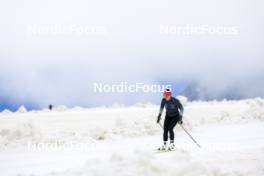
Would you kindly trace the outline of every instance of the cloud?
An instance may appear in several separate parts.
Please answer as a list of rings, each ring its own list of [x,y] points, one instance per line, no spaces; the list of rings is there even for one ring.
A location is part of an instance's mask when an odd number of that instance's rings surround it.
[[[150,0],[127,2],[119,0],[109,2],[105,0],[93,2],[83,1],[62,0],[41,2],[37,1],[18,1],[14,3],[4,2],[0,8],[1,22],[0,65],[0,93],[15,101],[22,102],[30,101],[42,106],[50,103],[72,105],[102,105],[117,102],[129,103],[146,100],[157,101],[160,95],[145,94],[129,95],[125,94],[111,95],[96,95],[91,89],[94,82],[116,83],[121,81],[157,83],[161,81],[176,82],[180,80],[197,80],[214,92],[219,93],[226,88],[235,86],[248,97],[257,96],[264,96],[262,75],[264,75],[263,52],[262,45],[264,41],[262,32],[264,26],[262,18],[263,14],[263,3],[259,1],[250,2],[232,1],[227,0],[216,2],[207,0],[203,1],[168,1]],[[181,35],[160,35],[160,25],[165,25],[183,27],[190,24],[197,27],[207,25],[214,27],[235,27],[238,31],[237,35],[210,34],[185,36]],[[55,35],[48,33],[35,35],[28,31],[28,26],[35,25],[40,27],[53,26],[57,24],[68,27],[73,25],[93,27],[102,26],[106,29],[106,33],[102,35],[93,34],[89,35],[84,35],[76,33]]]

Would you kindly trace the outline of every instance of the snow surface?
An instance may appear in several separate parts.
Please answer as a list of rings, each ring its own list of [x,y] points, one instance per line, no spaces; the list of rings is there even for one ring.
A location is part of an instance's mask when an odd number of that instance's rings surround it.
[[[0,112],[0,175],[7,176],[11,175],[22,176],[55,176],[118,175],[123,176],[142,175],[146,176],[165,175],[178,175],[195,176],[204,175],[221,176],[230,175],[234,176],[251,175],[264,176],[264,99],[253,99],[237,101],[185,102],[184,125],[200,144],[202,148],[198,149],[178,125],[175,130],[175,143],[178,149],[173,152],[159,153],[155,150],[162,142],[162,129],[155,123],[159,107],[150,103],[139,103],[131,107],[117,106],[86,109],[79,107],[68,109],[63,106],[57,107],[51,112],[47,110],[26,112],[25,110],[14,113],[7,111]]]

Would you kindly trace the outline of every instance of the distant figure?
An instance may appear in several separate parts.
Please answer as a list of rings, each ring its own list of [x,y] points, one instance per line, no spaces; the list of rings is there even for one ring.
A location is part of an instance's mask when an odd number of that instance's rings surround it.
[[[49,107],[50,112],[53,108],[53,105],[50,104]]]

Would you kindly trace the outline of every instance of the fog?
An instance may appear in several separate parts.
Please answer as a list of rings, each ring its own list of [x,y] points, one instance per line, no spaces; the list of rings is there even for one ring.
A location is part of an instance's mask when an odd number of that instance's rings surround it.
[[[189,0],[185,1],[145,0],[124,1],[120,0],[109,1],[105,0],[90,1],[56,0],[39,1],[34,0],[28,1],[15,0],[0,3],[0,62],[0,96],[13,102],[32,103],[40,107],[44,107],[51,103],[56,105],[63,104],[70,106],[78,105],[83,106],[96,106],[109,105],[115,103],[131,104],[140,101],[151,101],[157,103],[162,94],[140,93],[133,94],[125,93],[101,94],[93,93],[93,82],[100,82],[109,84],[124,81],[132,83],[138,82],[151,83],[169,82],[175,85],[182,81],[197,81],[208,89],[214,94],[220,94],[225,90],[231,87],[246,97],[264,96],[263,81],[264,69],[263,58],[264,54],[263,47],[264,38],[262,32],[264,28],[263,17],[263,2],[256,0],[251,1],[229,0],[217,1],[205,0],[201,1]],[[161,27],[168,26],[173,29],[190,25],[196,27],[207,26],[214,28],[222,27],[236,30],[232,34],[221,33],[189,34],[172,32],[165,34]],[[38,32],[34,34],[34,29],[47,28],[56,26],[68,28],[75,26],[88,26],[90,32],[86,34],[76,32],[66,33]],[[103,32],[93,31],[98,28],[103,29]]]

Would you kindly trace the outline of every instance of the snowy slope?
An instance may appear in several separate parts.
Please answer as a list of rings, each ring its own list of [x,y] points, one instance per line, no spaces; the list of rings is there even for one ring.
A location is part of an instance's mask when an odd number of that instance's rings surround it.
[[[46,110],[33,112],[19,112],[15,113],[5,112],[0,113],[0,167],[1,175],[49,175],[104,175],[108,174],[123,175],[221,175],[264,175],[264,99],[252,99],[250,100],[214,102],[194,102],[185,104],[184,124],[202,146],[201,150],[196,147],[179,126],[175,130],[177,151],[168,153],[156,153],[155,150],[162,142],[161,138],[162,130],[155,122],[159,107],[151,104],[140,104],[130,107],[121,107],[84,109],[80,108],[68,109],[64,107],[60,107],[51,112]]]

